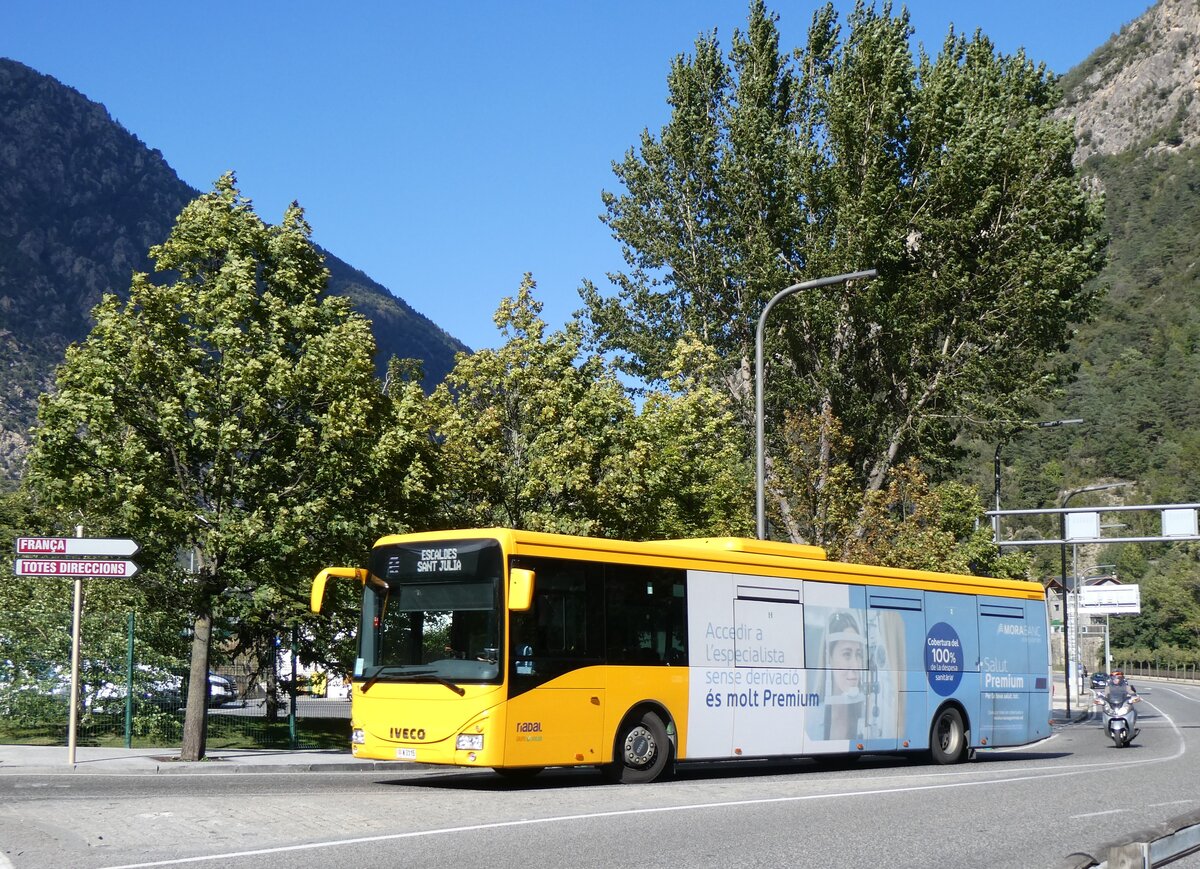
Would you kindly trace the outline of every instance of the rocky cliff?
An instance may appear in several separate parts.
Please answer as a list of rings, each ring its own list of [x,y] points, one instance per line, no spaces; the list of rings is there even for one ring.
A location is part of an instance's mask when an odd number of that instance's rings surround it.
[[[1189,149],[1200,145],[1200,0],[1161,0],[1066,75],[1063,80],[1066,96],[1061,113],[1075,118],[1078,145],[1077,163],[1082,164],[1095,155],[1114,155],[1139,147],[1148,152]]]

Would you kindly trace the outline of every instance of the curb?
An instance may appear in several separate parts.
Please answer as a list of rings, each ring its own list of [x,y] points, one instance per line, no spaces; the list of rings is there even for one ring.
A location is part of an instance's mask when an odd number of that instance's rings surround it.
[[[137,759],[115,758],[101,758],[60,765],[42,761],[24,762],[0,759],[0,777],[20,775],[206,775],[308,773],[330,772],[335,773],[365,772],[370,773],[400,773],[418,771],[420,765],[382,761],[352,759],[325,761],[300,758],[295,759],[281,758],[276,762],[268,761],[248,762],[238,757],[226,758],[216,755],[201,761],[187,762],[176,760],[169,756],[143,756]]]
[[[349,772],[390,773],[411,771],[413,766],[406,764],[336,763],[249,764],[201,762],[182,764],[164,763],[138,767],[107,764],[97,762],[59,767],[32,765],[0,765],[0,777],[18,775],[208,775],[314,773],[326,772],[343,773]]]
[[[163,763],[156,765],[152,771],[147,768],[146,773],[166,775],[189,774],[245,774],[278,773],[342,772],[377,772],[385,770],[395,771],[411,766],[398,764],[369,762],[299,763],[265,764],[251,764],[231,763],[217,760],[213,761]],[[86,773],[94,770],[79,770]]]
[[[1050,722],[1052,726],[1073,724],[1077,724],[1091,719],[1093,715],[1093,711],[1089,709],[1085,711],[1080,711],[1073,713],[1071,717],[1053,717]]]

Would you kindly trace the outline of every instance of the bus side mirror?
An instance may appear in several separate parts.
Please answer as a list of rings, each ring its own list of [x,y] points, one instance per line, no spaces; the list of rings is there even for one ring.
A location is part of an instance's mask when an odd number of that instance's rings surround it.
[[[521,568],[511,568],[509,577],[508,608],[513,611],[529,611],[532,601],[534,588],[535,574],[533,570]]]
[[[322,607],[326,583],[330,577],[356,579],[365,584],[367,577],[367,571],[360,568],[340,567],[324,568],[314,579],[310,596],[310,608],[312,612],[319,613]]]

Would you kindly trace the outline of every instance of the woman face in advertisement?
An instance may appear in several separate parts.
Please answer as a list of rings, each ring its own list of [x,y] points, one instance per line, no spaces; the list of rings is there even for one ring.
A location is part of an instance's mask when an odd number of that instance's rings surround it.
[[[828,665],[832,671],[832,686],[834,695],[856,695],[860,692],[861,672],[865,667],[865,652],[863,638],[851,614],[842,613],[834,616],[830,624]]]
[[[835,643],[831,653],[834,668],[833,681],[835,693],[840,694],[857,694],[860,688],[861,671],[864,667],[863,647],[861,642],[848,641],[840,641]]]

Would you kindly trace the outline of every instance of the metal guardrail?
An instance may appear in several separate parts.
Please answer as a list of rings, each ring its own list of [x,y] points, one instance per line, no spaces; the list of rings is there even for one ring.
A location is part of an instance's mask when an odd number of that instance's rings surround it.
[[[1142,830],[1128,834],[1119,839],[1095,848],[1092,853],[1078,852],[1071,854],[1055,865],[1054,869],[1090,869],[1095,866],[1104,869],[1148,869],[1165,866],[1185,856],[1200,852],[1200,810],[1196,810]]]
[[[1150,664],[1146,662],[1123,662],[1119,665],[1129,679],[1134,677],[1193,683],[1200,681],[1200,666],[1194,663],[1176,664]]]

